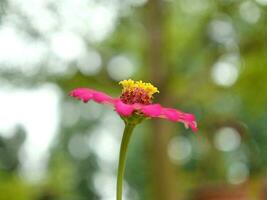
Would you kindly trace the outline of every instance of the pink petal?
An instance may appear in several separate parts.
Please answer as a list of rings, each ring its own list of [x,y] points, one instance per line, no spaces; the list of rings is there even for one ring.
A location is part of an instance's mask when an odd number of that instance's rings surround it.
[[[197,130],[197,124],[195,120],[195,116],[193,114],[185,113],[175,109],[171,108],[165,108],[163,107],[159,104],[153,104],[149,105],[138,105],[140,106],[134,105],[135,109],[135,110],[139,110],[145,115],[149,117],[156,117],[168,119],[168,120],[176,122],[183,122],[186,128],[190,127],[195,133]]]
[[[105,93],[94,91],[93,96],[93,100],[98,103],[104,103],[111,102],[113,98],[105,94]]]
[[[158,117],[160,116],[162,111],[162,107],[158,104],[153,104],[149,105],[146,105],[141,107],[141,109],[140,109],[142,113],[143,113],[147,116],[152,117]]]
[[[80,99],[84,101],[85,103],[92,99],[94,101],[98,103],[112,103],[113,99],[113,98],[109,96],[102,92],[97,91],[86,88],[78,88],[76,89],[75,89],[70,92],[70,96],[72,96],[78,99]]]
[[[126,104],[119,100],[118,100],[114,103],[115,109],[118,113],[119,114],[124,116],[128,116],[132,114],[135,108],[135,106],[133,105]]]
[[[197,124],[195,120],[195,116],[193,114],[185,113],[175,109],[171,108],[163,108],[162,106],[162,112],[160,117],[165,118],[171,121],[178,122],[183,122],[186,128],[190,127],[195,133],[197,130]]]
[[[87,102],[92,99],[93,95],[92,91],[89,89],[82,88],[78,88],[76,89],[71,91],[69,95],[75,97],[75,98],[83,100],[85,102]]]
[[[163,112],[163,116],[172,121],[179,121],[180,119],[181,114],[176,110],[171,108],[164,108]]]
[[[192,114],[187,113],[183,113],[183,115],[184,119],[188,120],[195,121],[195,116]]]

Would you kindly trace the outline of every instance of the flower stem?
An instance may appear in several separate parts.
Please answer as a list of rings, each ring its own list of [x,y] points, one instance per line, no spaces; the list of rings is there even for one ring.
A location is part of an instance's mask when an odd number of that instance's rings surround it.
[[[123,182],[124,173],[125,169],[126,159],[127,150],[131,135],[135,126],[135,124],[128,123],[126,122],[121,144],[120,149],[119,162],[118,166],[117,179],[117,195],[116,200],[122,200]]]

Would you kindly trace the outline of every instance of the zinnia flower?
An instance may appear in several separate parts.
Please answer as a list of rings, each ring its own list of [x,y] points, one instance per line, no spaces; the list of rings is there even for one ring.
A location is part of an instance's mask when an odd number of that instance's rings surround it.
[[[153,94],[158,93],[158,89],[149,83],[145,83],[141,81],[134,81],[130,79],[128,80],[124,80],[119,83],[123,87],[121,96],[118,98],[114,98],[102,92],[94,90],[87,88],[77,88],[70,92],[70,96],[74,97],[81,100],[86,103],[91,100],[103,104],[108,104],[114,107],[117,112],[125,122],[125,127],[121,144],[120,150],[118,170],[117,179],[117,200],[122,200],[123,177],[125,168],[126,156],[127,150],[131,135],[135,126],[147,118],[164,118],[176,122],[182,122],[186,128],[190,127],[193,131],[197,131],[197,124],[194,115],[187,113],[182,112],[176,109],[163,107],[159,104],[152,104]]]
[[[177,110],[176,109],[163,107],[159,104],[152,104],[153,94],[159,93],[158,89],[149,83],[145,83],[141,81],[134,81],[130,79],[128,80],[124,80],[119,83],[123,87],[121,96],[118,98],[114,98],[102,92],[87,88],[77,88],[70,92],[70,96],[83,100],[86,104],[88,101],[92,100],[98,103],[105,104],[109,104],[113,106],[119,115],[126,117],[136,114],[145,118],[154,117],[167,119],[171,121],[184,123],[186,128],[190,127],[193,131],[197,131],[197,126],[194,115]]]

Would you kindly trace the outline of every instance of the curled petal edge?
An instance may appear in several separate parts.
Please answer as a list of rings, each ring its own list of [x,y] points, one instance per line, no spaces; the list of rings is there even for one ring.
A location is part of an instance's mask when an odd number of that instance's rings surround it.
[[[197,124],[195,118],[195,117],[193,114],[185,113],[181,111],[171,108],[167,108],[163,107],[159,104],[152,104],[150,105],[142,105],[141,112],[145,114],[146,116],[151,117],[155,117],[162,118],[175,122],[180,122],[184,123],[185,127],[187,128],[191,127],[192,131],[196,132],[198,130],[197,128]]]

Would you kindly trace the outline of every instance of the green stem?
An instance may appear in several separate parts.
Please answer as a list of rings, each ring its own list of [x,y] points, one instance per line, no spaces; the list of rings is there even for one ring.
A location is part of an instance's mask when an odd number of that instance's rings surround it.
[[[125,169],[126,158],[127,150],[131,135],[135,126],[135,124],[125,123],[125,127],[121,144],[120,151],[118,168],[117,179],[117,195],[116,200],[122,200],[123,182],[124,173]]]

